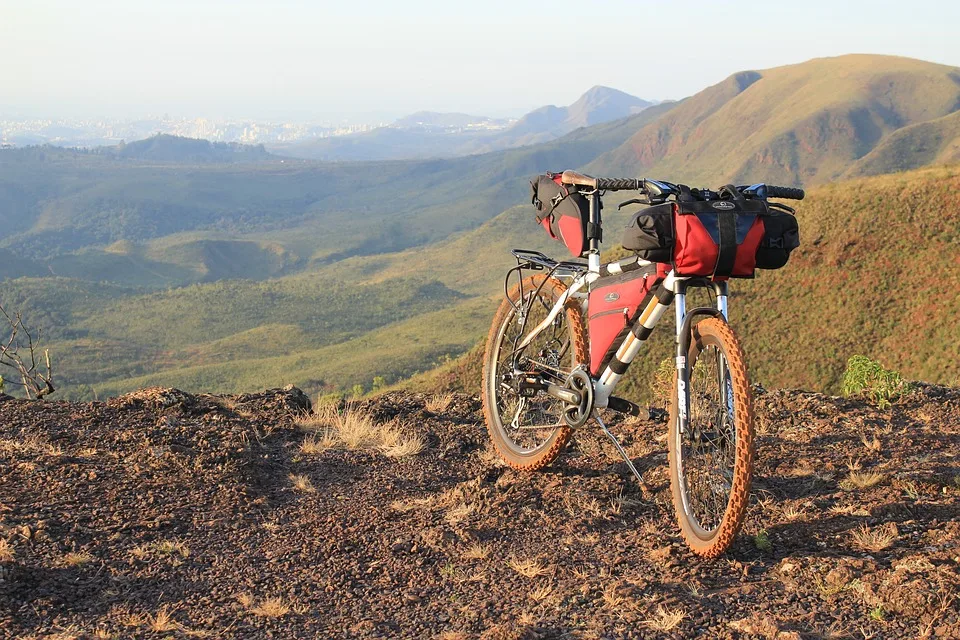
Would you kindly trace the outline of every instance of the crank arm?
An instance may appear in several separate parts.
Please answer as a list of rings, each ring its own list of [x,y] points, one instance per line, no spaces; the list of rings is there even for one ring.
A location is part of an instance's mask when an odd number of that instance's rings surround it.
[[[539,390],[553,397],[557,398],[570,405],[578,405],[581,401],[581,394],[575,391],[552,383],[546,382],[539,376],[534,376],[526,375],[522,380],[519,389],[521,396],[528,397],[534,397]]]
[[[575,391],[570,390],[553,384],[547,384],[545,389],[546,393],[563,401],[568,404],[577,405],[581,402],[581,395]]]

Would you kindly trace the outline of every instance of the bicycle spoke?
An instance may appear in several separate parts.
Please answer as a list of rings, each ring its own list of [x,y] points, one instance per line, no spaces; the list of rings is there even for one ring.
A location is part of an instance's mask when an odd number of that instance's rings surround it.
[[[685,490],[691,514],[703,529],[709,532],[715,530],[722,521],[732,488],[736,436],[729,376],[722,352],[714,346],[707,346],[690,369],[690,407],[688,428],[680,443]]]
[[[555,430],[563,426],[562,418],[563,402],[542,392],[532,397],[520,397],[516,380],[523,374],[538,375],[558,383],[565,381],[573,367],[573,351],[565,314],[561,312],[554,321],[537,334],[529,344],[519,352],[516,348],[530,327],[538,326],[549,315],[555,301],[552,295],[542,293],[534,298],[534,290],[526,292],[526,302],[518,302],[511,318],[506,319],[504,332],[500,338],[496,369],[501,382],[496,386],[495,402],[507,436],[519,450],[526,451],[536,448]]]

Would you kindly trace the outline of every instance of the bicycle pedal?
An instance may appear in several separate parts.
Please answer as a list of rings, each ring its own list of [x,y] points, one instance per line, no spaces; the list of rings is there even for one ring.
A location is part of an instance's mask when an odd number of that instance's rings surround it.
[[[643,408],[636,404],[622,398],[611,396],[608,400],[607,408],[627,415],[649,419],[650,415],[648,410]]]

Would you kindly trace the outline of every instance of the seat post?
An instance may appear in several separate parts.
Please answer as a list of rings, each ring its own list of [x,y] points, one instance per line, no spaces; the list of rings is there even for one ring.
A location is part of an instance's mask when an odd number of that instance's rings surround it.
[[[599,273],[600,269],[600,241],[594,232],[589,239],[588,268],[589,272]],[[599,191],[594,190],[589,199],[589,221],[594,229],[601,229],[600,202]]]

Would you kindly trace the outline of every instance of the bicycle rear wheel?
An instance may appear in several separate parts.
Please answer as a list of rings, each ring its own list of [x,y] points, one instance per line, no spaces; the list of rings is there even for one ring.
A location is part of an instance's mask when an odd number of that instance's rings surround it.
[[[748,502],[754,462],[754,442],[753,409],[744,355],[737,338],[728,325],[720,319],[708,318],[695,324],[687,361],[689,376],[688,395],[690,402],[687,430],[681,434],[678,413],[678,396],[675,384],[670,415],[669,458],[673,502],[683,538],[694,553],[707,558],[717,557],[729,547],[742,525]]]
[[[587,339],[579,309],[573,301],[522,351],[517,352],[518,343],[544,320],[566,288],[560,281],[535,274],[525,279],[513,289],[501,304],[493,321],[487,342],[484,362],[482,396],[485,421],[492,443],[503,460],[513,468],[530,471],[542,469],[557,457],[570,438],[572,431],[563,420],[565,403],[541,391],[532,397],[521,397],[518,386],[522,373],[534,374],[561,386],[576,366],[588,361]]]

